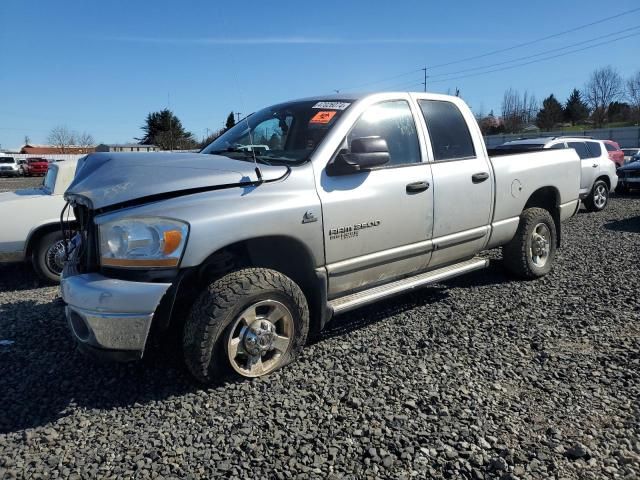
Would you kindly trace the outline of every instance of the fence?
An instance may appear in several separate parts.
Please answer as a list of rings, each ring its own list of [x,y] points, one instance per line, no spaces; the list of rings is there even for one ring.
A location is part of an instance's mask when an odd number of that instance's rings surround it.
[[[521,134],[505,134],[486,136],[485,141],[488,148],[492,148],[509,141],[527,138],[565,136],[580,137],[584,136],[602,140],[612,140],[618,143],[621,148],[628,148],[640,146],[640,126],[632,127],[608,128],[587,130],[576,132],[566,131],[541,132]]]
[[[38,158],[44,158],[48,160],[76,160],[87,154],[29,154],[9,153],[3,154],[17,159]]]

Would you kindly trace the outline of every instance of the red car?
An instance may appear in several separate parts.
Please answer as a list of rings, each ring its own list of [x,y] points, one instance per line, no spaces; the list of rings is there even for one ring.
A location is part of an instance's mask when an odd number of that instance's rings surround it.
[[[49,165],[48,161],[43,158],[28,158],[25,166],[24,167],[25,176],[46,175]]]
[[[624,163],[624,152],[620,148],[618,143],[610,140],[604,140],[603,142],[605,145],[609,157],[616,165],[616,167],[621,167]]]

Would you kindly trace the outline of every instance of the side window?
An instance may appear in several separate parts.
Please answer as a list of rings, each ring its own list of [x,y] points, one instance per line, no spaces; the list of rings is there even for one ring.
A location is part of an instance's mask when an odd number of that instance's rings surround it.
[[[600,144],[596,142],[587,142],[588,148],[590,152],[590,158],[598,157],[602,154],[602,150]]]
[[[616,148],[612,145],[608,143],[606,143],[604,144],[607,151],[616,151]]]
[[[575,149],[575,150],[580,158],[580,159],[584,159],[589,158],[590,154],[584,142],[568,142],[568,147],[571,148]]]
[[[369,137],[380,137],[386,140],[390,157],[389,166],[416,163],[421,162],[420,148],[414,119],[408,103],[403,100],[380,102],[367,108],[347,136],[347,145],[350,149],[351,142],[354,138]]]
[[[565,144],[563,143],[556,143],[549,148],[552,149],[565,149]]]
[[[447,101],[425,100],[418,100],[420,105],[430,137],[435,161],[439,161],[474,157],[476,156],[471,135],[466,122],[460,110],[452,103]]]

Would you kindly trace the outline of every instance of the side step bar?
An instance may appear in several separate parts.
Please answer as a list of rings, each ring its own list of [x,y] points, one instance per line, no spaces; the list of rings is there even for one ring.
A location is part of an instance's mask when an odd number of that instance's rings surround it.
[[[329,306],[333,311],[334,316],[345,312],[413,289],[444,280],[469,272],[486,268],[489,264],[489,260],[482,258],[475,258],[463,262],[451,265],[403,279],[395,281],[363,291],[355,293],[329,301]]]

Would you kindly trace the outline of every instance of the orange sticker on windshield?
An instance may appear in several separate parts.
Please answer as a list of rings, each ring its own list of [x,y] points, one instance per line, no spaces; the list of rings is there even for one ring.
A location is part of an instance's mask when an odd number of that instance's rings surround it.
[[[309,122],[311,124],[326,124],[330,122],[337,112],[335,111],[319,111],[313,116]]]

